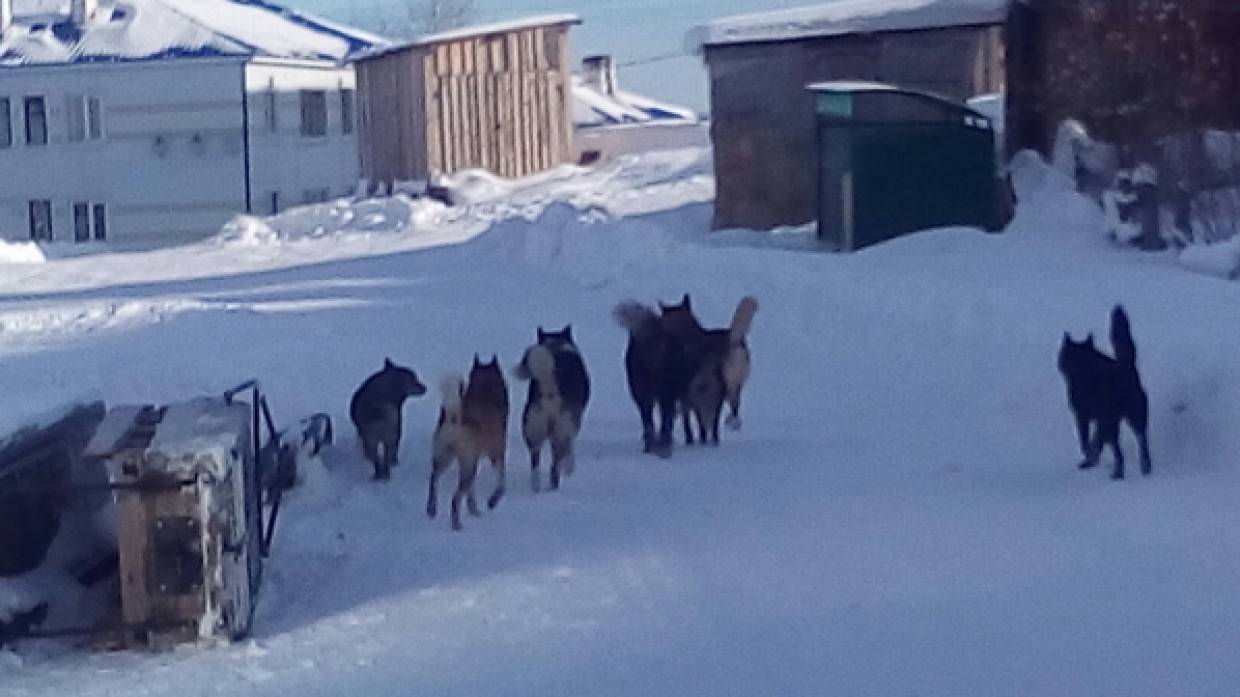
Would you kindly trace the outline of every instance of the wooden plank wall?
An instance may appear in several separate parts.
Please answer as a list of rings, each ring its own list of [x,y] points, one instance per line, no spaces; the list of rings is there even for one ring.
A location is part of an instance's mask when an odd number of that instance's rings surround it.
[[[569,89],[568,26],[530,27],[502,34],[478,36],[424,47],[418,50],[424,107],[426,167],[429,171],[448,173],[470,168],[484,168],[506,177],[519,177],[539,172],[568,161],[572,154],[570,104],[566,98]]]

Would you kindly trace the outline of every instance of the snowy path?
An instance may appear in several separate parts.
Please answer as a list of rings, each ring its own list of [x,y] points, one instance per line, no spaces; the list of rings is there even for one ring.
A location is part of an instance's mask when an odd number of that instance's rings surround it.
[[[1178,271],[1164,262],[1108,251],[1071,227],[1071,205],[1026,219],[1007,238],[942,230],[846,258],[693,243],[710,210],[696,203],[647,215],[605,220],[551,205],[533,222],[513,218],[465,244],[203,280],[104,285],[0,301],[0,376],[6,408],[86,388],[114,401],[175,399],[259,375],[280,418],[326,409],[337,418],[343,438],[327,460],[328,476],[296,492],[281,523],[253,643],[162,655],[41,655],[0,665],[0,695],[477,695],[481,694],[1218,695],[1240,685],[1240,604],[1233,591],[1240,569],[1240,437],[1239,286]],[[512,364],[539,324],[555,328],[571,320],[596,383],[576,474],[558,494],[530,494],[523,448],[511,433],[509,498],[457,535],[423,515],[427,448],[437,406],[433,397],[410,404],[401,466],[387,486],[369,482],[344,414],[349,394],[387,354],[429,378],[464,368],[475,350]],[[741,434],[725,433],[722,449],[681,449],[669,463],[641,456],[622,371],[623,333],[610,322],[610,305],[627,297],[670,300],[687,290],[707,323],[721,324],[745,292],[763,301],[752,340],[756,363]],[[1053,357],[1064,328],[1105,334],[1106,312],[1116,299],[1128,305],[1153,406],[1155,477],[1111,484],[1103,472],[1077,473],[1071,427]],[[6,318],[37,314],[42,304],[67,317],[102,306],[158,308],[131,321],[100,322],[89,331],[68,321],[10,333]]]

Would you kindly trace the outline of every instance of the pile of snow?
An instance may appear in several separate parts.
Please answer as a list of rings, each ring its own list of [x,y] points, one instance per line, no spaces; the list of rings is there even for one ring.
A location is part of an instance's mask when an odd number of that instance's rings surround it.
[[[293,208],[271,217],[240,216],[227,223],[215,240],[219,245],[258,245],[361,234],[410,235],[431,224],[442,215],[444,208],[442,203],[426,198],[411,199],[401,193],[391,197],[357,201],[342,199],[334,202]]]
[[[0,240],[0,264],[40,264],[46,261],[46,256],[42,248],[34,242],[15,242]]]
[[[689,53],[698,54],[707,46],[894,31],[903,31],[954,26],[1000,24],[1006,20],[1009,0],[838,0],[830,3],[723,18],[694,28],[685,37],[685,48]]]

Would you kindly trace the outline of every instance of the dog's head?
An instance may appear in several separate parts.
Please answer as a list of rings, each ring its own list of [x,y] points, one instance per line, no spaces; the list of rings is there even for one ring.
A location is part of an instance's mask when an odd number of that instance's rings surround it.
[[[416,397],[424,395],[427,389],[413,370],[393,363],[389,358],[385,358],[383,372],[387,378],[395,387],[397,394],[408,397]]]
[[[660,326],[666,331],[678,334],[694,330],[701,330],[701,326],[693,313],[690,295],[685,292],[679,304],[670,304],[659,303],[660,313]]]
[[[1062,340],[1058,358],[1058,365],[1060,372],[1069,377],[1080,373],[1085,367],[1090,357],[1096,353],[1093,334],[1089,334],[1085,340],[1079,342],[1074,340],[1069,333],[1065,332]]]
[[[537,330],[537,343],[546,347],[554,351],[569,348],[575,348],[576,346],[572,330],[572,325],[568,324],[561,331],[546,331],[540,326]]]
[[[469,376],[470,387],[482,385],[504,387],[503,372],[499,365],[498,357],[494,355],[490,361],[484,364],[475,353]]]

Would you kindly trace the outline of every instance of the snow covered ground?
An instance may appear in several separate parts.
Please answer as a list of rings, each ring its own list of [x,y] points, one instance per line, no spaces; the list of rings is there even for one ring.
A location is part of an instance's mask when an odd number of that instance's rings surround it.
[[[454,211],[405,201],[301,211],[302,221],[239,221],[218,241],[175,250],[0,265],[0,404],[7,416],[34,411],[76,393],[104,394],[111,402],[173,400],[223,389],[251,375],[263,379],[279,419],[329,410],[344,436],[326,458],[326,472],[287,498],[252,642],[159,655],[80,653],[37,644],[0,657],[0,694],[9,695],[779,695],[1221,695],[1240,685],[1240,603],[1233,589],[1240,572],[1240,360],[1240,285],[1178,269],[1171,257],[1118,253],[1103,239],[1101,215],[1042,171],[1021,172],[1022,205],[1009,233],[997,236],[959,229],[927,232],[852,255],[807,254],[805,230],[769,237],[739,230],[708,238],[710,165],[699,152],[631,158],[599,171],[567,170],[515,189],[476,174],[467,181],[472,203]],[[350,392],[389,355],[429,380],[467,365],[475,350],[513,364],[540,324],[554,328],[571,321],[596,383],[574,475],[559,493],[532,494],[515,426],[510,437],[510,497],[456,534],[423,513],[434,396],[408,404],[401,465],[388,484],[371,483],[345,415]],[[744,293],[762,301],[751,341],[755,363],[742,433],[726,433],[720,449],[681,448],[669,462],[639,455],[637,417],[623,385],[624,332],[610,321],[610,306],[625,298],[673,300],[687,290],[706,323],[721,326]],[[1063,330],[1105,336],[1108,310],[1120,300],[1129,308],[1152,409],[1153,478],[1111,483],[1103,470],[1082,474],[1055,357]]]

